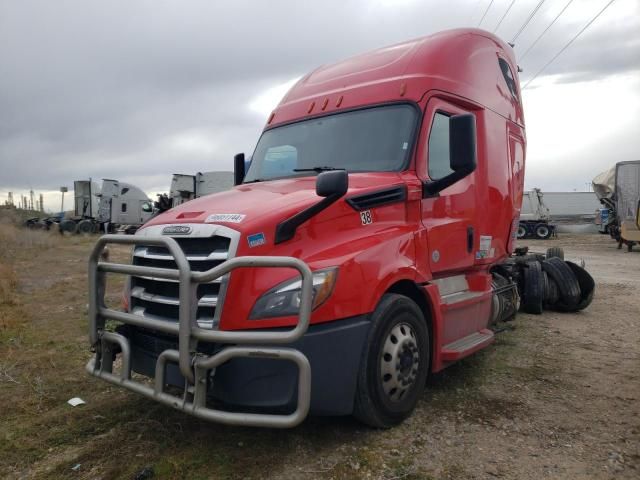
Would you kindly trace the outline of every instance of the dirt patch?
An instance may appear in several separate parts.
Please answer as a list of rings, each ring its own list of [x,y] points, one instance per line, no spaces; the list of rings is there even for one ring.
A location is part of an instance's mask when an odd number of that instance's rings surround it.
[[[597,282],[595,301],[588,310],[575,314],[519,315],[512,329],[498,335],[496,344],[431,378],[414,415],[397,428],[384,431],[367,429],[350,418],[311,418],[296,429],[281,431],[224,427],[203,422],[91,378],[84,373],[84,365],[90,356],[86,336],[86,262],[93,240],[67,236],[49,248],[16,249],[12,267],[18,282],[14,294],[24,319],[4,332],[0,346],[0,472],[6,478],[133,478],[145,468],[152,468],[156,478],[391,479],[441,479],[638,478],[640,474],[640,329],[640,252],[618,251],[612,239],[597,235],[563,235],[556,240],[527,242],[540,252],[550,246],[564,245],[569,258],[583,257]],[[82,397],[88,404],[74,409],[65,403],[72,396]],[[113,302],[118,302],[120,285],[115,284],[108,293]],[[127,249],[115,249],[113,258],[127,258]]]

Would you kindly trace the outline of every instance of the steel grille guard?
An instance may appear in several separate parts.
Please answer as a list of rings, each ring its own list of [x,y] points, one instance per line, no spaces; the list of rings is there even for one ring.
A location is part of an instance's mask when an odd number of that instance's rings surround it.
[[[312,272],[305,262],[292,257],[258,256],[232,258],[209,270],[202,272],[192,272],[184,252],[172,237],[153,236],[105,235],[99,239],[89,258],[89,307],[88,312],[90,342],[96,353],[86,366],[90,374],[201,418],[226,424],[284,428],[292,427],[302,422],[308,413],[310,403],[311,371],[308,359],[297,349],[276,346],[292,343],[301,338],[308,329],[312,302]],[[203,329],[197,325],[195,314],[197,308],[195,290],[199,284],[209,282],[237,268],[261,268],[265,267],[290,268],[298,270],[302,278],[300,307],[297,324],[293,329],[284,331],[226,331]],[[270,358],[291,361],[298,367],[298,394],[296,411],[285,415],[232,412],[206,407],[208,371],[236,357]],[[104,306],[106,273],[151,276],[179,281],[179,318],[177,323],[157,320],[111,309]],[[167,349],[157,357],[154,387],[131,379],[131,348],[126,337],[117,333],[105,331],[104,326],[107,319],[171,334],[178,336],[178,350]],[[107,244],[143,245],[162,246],[168,249],[177,264],[178,270],[99,261]],[[179,397],[164,391],[167,362],[177,363],[185,379],[184,394]],[[194,345],[199,341],[232,345],[210,356],[195,353]],[[122,367],[119,375],[113,373],[114,345],[119,345],[122,358]]]

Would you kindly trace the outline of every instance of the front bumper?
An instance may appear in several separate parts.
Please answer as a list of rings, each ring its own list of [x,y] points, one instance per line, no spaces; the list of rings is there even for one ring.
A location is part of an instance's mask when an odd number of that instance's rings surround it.
[[[201,418],[226,424],[283,428],[292,427],[303,421],[310,409],[311,367],[306,356],[295,348],[279,346],[298,342],[308,329],[312,299],[312,275],[308,266],[298,259],[287,257],[236,257],[205,272],[192,272],[186,257],[175,240],[169,237],[141,237],[121,235],[105,235],[99,239],[89,259],[89,332],[91,344],[97,354],[86,366],[90,374]],[[195,318],[197,300],[194,289],[201,283],[209,282],[226,274],[234,268],[284,267],[297,269],[302,277],[300,310],[297,324],[293,329],[273,331],[221,331],[199,328]],[[232,359],[251,359],[287,361],[297,366],[295,410],[285,413],[259,413],[222,410],[208,402],[208,392],[213,373]],[[108,272],[129,275],[143,275],[179,281],[179,317],[177,323],[148,318],[107,308],[104,302],[106,276]],[[132,379],[132,347],[128,338],[120,333],[105,331],[105,322],[108,318],[129,326],[167,334],[176,339],[177,347],[165,349],[158,354],[153,367],[155,381],[152,386]],[[99,261],[108,243],[133,245],[140,244],[162,246],[170,252],[176,263],[178,270],[144,266],[117,264]],[[180,394],[168,393],[166,374],[168,365],[176,365],[184,380]],[[202,343],[226,346],[210,354],[198,351],[196,346]],[[119,373],[114,373],[114,362],[117,352],[121,358]]]
[[[311,369],[311,386],[310,413],[316,415],[347,415],[352,413],[361,353],[369,331],[370,323],[367,315],[355,317],[309,327],[308,331],[297,341],[288,346],[301,353],[309,362]],[[298,370],[293,362],[286,362],[276,358],[243,357],[232,359],[216,368],[214,375],[209,378],[207,394],[210,399],[232,410],[242,409],[257,412],[291,412],[295,410],[298,394]],[[174,339],[138,329],[128,328],[121,331],[130,340],[133,371],[153,378],[156,374],[156,361],[163,350],[174,348]],[[175,364],[168,364],[166,370],[165,381],[171,385],[183,386],[184,378]],[[217,353],[225,348],[221,345],[202,345],[199,350],[209,353]]]

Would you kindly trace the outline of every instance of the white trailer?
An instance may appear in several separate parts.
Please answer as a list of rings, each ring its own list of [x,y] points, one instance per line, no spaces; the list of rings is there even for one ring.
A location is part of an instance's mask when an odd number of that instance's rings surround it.
[[[535,188],[531,191],[527,191],[523,193],[523,197],[517,234],[517,238],[534,237],[541,239],[547,239],[555,233],[555,226],[549,223],[551,216],[550,211],[543,200],[543,194],[540,189]]]
[[[199,172],[194,175],[182,174],[173,174],[169,196],[171,201],[171,206],[176,206],[193,199],[207,195],[228,190],[234,186],[234,176],[233,172],[223,171],[212,171],[210,172]]]
[[[593,222],[597,212],[601,206],[597,196],[594,192],[588,192],[544,192],[544,201],[550,212],[551,217],[554,222],[589,223]]]
[[[640,161],[624,161],[616,164],[615,185],[615,190],[614,195],[616,207],[617,222],[619,226],[618,248],[621,248],[623,244],[627,245],[628,251],[632,251],[632,247],[640,242]]]

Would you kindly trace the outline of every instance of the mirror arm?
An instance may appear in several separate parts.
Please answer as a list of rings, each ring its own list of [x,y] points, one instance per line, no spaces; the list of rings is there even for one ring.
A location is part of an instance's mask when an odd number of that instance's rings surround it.
[[[344,195],[341,194],[335,194],[324,198],[320,201],[303,210],[289,218],[279,223],[276,228],[274,244],[278,244],[291,239],[294,237],[297,227],[319,213],[327,208],[338,200]]]
[[[475,169],[475,164],[474,167],[457,170],[442,178],[437,180],[423,182],[423,187],[422,198],[426,198],[437,197],[441,191],[457,182],[472,173]]]

